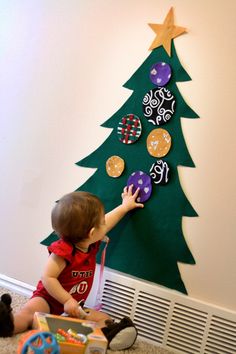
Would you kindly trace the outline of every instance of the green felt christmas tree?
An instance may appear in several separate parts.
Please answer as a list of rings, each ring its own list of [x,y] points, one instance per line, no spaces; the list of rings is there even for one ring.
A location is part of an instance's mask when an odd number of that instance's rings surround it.
[[[174,38],[183,33],[186,29],[173,25],[173,10],[171,9],[162,25],[150,25],[157,35],[151,47],[152,51],[145,61],[123,86],[133,92],[120,109],[101,126],[114,129],[104,143],[95,151],[77,163],[80,167],[96,168],[96,172],[81,186],[76,190],[86,190],[100,197],[104,204],[106,211],[110,211],[121,202],[121,194],[130,175],[135,171],[142,171],[149,175],[151,166],[158,160],[147,151],[147,138],[152,130],[160,127],[152,124],[144,115],[143,106],[143,100],[146,93],[157,87],[150,79],[150,69],[156,62],[164,62],[171,67],[171,80],[164,86],[175,96],[175,110],[173,115],[161,128],[165,129],[171,135],[171,147],[169,151],[162,159],[168,164],[170,171],[168,184],[162,185],[152,183],[152,193],[150,199],[146,200],[144,209],[136,209],[131,212],[109,233],[110,243],[107,250],[106,263],[107,267],[186,293],[187,292],[179,271],[178,262],[189,264],[195,263],[184,237],[182,227],[182,216],[192,217],[197,215],[184,193],[180,182],[177,167],[182,166],[194,167],[183,137],[180,118],[198,118],[197,114],[186,104],[176,84],[178,82],[191,80],[179,61],[174,44]],[[118,125],[122,118],[129,114],[133,114],[140,118],[142,128],[140,137],[135,143],[129,144],[122,143],[118,136]],[[106,168],[106,161],[112,156],[118,156],[124,160],[125,168],[122,174],[115,178],[108,175]],[[56,239],[56,235],[52,234],[41,243],[48,245]],[[97,256],[99,263],[101,255]]]

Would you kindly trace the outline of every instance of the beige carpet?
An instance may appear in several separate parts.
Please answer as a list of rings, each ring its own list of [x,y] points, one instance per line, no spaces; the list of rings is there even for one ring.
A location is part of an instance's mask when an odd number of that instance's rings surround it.
[[[135,344],[131,349],[122,351],[114,351],[108,350],[106,354],[173,354],[173,352],[168,351],[164,349],[151,345],[140,340],[137,340]],[[13,354],[17,353],[18,341],[21,335],[15,335],[14,337],[8,338],[0,338],[0,354]],[[21,295],[12,292],[6,289],[0,287],[0,296],[7,291],[12,297],[12,306],[14,312],[18,310],[27,300],[27,298]]]

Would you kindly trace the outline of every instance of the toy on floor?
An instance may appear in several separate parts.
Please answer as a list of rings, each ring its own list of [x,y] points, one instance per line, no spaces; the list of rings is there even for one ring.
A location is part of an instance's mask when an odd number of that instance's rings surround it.
[[[36,330],[31,330],[25,334],[21,336],[21,337],[18,344],[17,354],[59,354],[60,352],[60,348],[57,342],[55,337],[52,333],[44,331]]]
[[[115,351],[124,350],[128,349],[133,346],[136,340],[138,333],[137,329],[132,321],[129,317],[125,316],[125,317],[121,319],[118,323],[110,321],[107,321],[107,327],[102,328],[102,330],[108,341],[108,348]]]
[[[57,331],[56,335],[55,335],[57,342],[64,342],[73,343],[79,345],[79,344],[83,346],[87,342],[87,338],[84,334],[76,333],[74,330],[70,329],[67,331],[64,330],[59,328]]]
[[[0,305],[0,337],[8,337],[12,336],[14,329],[13,318],[11,305],[12,299],[10,295],[8,294],[4,294],[1,296]]]

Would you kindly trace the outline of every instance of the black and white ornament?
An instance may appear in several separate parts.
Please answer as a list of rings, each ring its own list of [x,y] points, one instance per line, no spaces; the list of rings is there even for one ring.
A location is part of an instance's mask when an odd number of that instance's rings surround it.
[[[169,172],[170,170],[168,165],[167,162],[166,162],[162,160],[158,160],[151,166],[150,171],[150,175],[152,179],[155,184],[159,184],[164,185],[168,183],[169,181]]]
[[[157,126],[165,124],[169,121],[174,113],[175,109],[175,98],[173,94],[169,90],[164,87],[159,88],[150,90],[143,98],[143,111],[144,115],[150,123]]]

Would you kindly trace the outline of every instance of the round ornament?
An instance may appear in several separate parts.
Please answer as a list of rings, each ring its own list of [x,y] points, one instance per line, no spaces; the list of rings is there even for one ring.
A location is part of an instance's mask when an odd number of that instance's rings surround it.
[[[114,155],[107,159],[106,164],[106,171],[109,176],[114,178],[118,177],[123,173],[125,165],[124,160],[118,156],[116,156]]]
[[[129,185],[133,184],[133,191],[131,192],[135,192],[138,187],[140,188],[139,194],[136,201],[142,203],[146,201],[150,198],[152,191],[152,182],[150,176],[145,173],[142,171],[136,171],[132,173],[128,179],[127,184],[127,186],[131,186]]]
[[[167,130],[161,128],[157,128],[157,129],[152,130],[149,134],[147,138],[147,149],[150,155],[159,158],[165,156],[169,152],[171,145],[171,137]]]
[[[150,171],[150,175],[152,179],[155,184],[159,184],[163,185],[168,183],[169,181],[169,168],[168,163],[162,160],[158,160],[151,166]]]
[[[128,114],[122,118],[118,125],[117,130],[118,137],[119,141],[120,141],[125,144],[131,144],[137,141],[141,134],[142,127],[141,124],[139,117],[133,114]]]
[[[163,87],[160,88],[152,89],[144,96],[143,101],[143,109],[144,115],[151,124],[158,125],[162,125],[168,122],[171,118],[174,113],[175,109],[175,98],[171,92],[167,89]]]
[[[150,70],[150,79],[154,85],[161,86],[161,87],[166,85],[169,81],[171,77],[171,69],[170,65],[164,62],[159,62],[152,65],[152,66]]]
[[[18,343],[17,354],[59,354],[60,352],[60,348],[58,344],[54,335],[50,332],[43,331],[37,330],[32,330],[22,335],[20,338]]]

